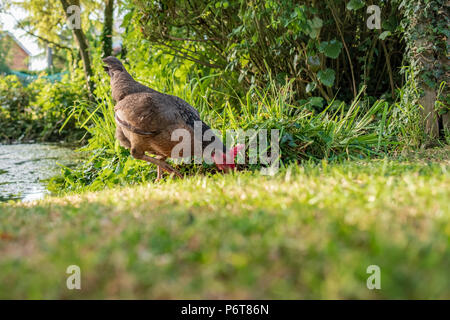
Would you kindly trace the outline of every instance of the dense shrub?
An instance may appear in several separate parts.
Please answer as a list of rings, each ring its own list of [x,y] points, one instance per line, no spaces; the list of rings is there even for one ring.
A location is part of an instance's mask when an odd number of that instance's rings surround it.
[[[254,84],[262,88],[269,86],[269,74],[278,86],[292,80],[296,98],[305,99],[324,106],[336,96],[345,101],[355,98],[361,87],[366,87],[368,95],[379,97],[384,93],[393,94],[396,86],[401,87],[402,78],[399,74],[404,46],[401,40],[401,15],[398,9],[398,1],[379,1],[375,2],[381,9],[381,30],[370,30],[366,23],[370,15],[366,11],[371,1],[356,0],[296,1],[225,0],[217,1],[195,0],[176,1],[132,1],[131,11],[125,19],[125,25],[134,24],[137,30],[142,30],[143,36],[150,44],[174,56],[193,61],[204,68],[227,72],[229,79],[240,82],[243,90]]]
[[[43,78],[39,78],[28,85],[22,84],[15,75],[8,75],[10,76],[0,77],[0,140],[5,142],[39,140],[43,141],[75,140],[80,138],[85,133],[81,130],[77,129],[76,122],[80,120],[69,116],[74,112],[74,108],[76,101],[82,101],[87,97],[81,82],[75,78],[70,79],[67,74],[60,82],[49,82]]]

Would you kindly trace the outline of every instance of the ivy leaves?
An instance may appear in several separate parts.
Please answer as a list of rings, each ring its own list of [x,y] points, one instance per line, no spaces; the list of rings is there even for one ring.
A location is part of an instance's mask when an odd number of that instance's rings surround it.
[[[391,35],[391,32],[389,31],[385,31],[383,32],[379,35],[379,39],[384,40],[389,36]]]
[[[322,53],[327,57],[334,59],[338,58],[343,46],[341,42],[335,39],[321,42],[318,46],[318,50]],[[334,84],[335,78],[335,71],[332,69],[326,68],[328,69],[318,71],[317,76],[318,80],[324,85],[331,88]],[[314,91],[315,86],[312,88],[306,88]]]
[[[334,83],[335,79],[335,71],[332,69],[327,68],[327,69],[319,71],[317,75],[320,82],[326,86],[328,87],[332,87]]]
[[[361,0],[350,0],[347,4],[346,8],[349,10],[358,10],[365,6],[365,2]]]
[[[338,57],[343,46],[341,42],[334,39],[328,42],[321,42],[318,48],[320,52],[324,54],[328,57],[335,59]]]
[[[315,17],[311,20],[309,20],[307,21],[309,28],[309,29],[307,32],[307,33],[312,39],[317,38],[323,25],[323,20],[317,17]]]

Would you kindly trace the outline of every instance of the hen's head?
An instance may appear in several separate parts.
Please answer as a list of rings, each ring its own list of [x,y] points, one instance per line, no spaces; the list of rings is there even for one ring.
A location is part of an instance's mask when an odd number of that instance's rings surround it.
[[[105,64],[103,68],[111,77],[113,75],[114,71],[117,71],[122,72],[120,71],[125,71],[125,69],[120,60],[113,56],[109,56],[105,58],[104,57],[103,61]]]
[[[232,148],[225,153],[220,152],[216,154],[212,154],[213,159],[218,169],[222,171],[227,172],[234,169],[235,168],[235,164],[234,162],[236,157],[240,150],[244,149],[246,145],[240,144]]]

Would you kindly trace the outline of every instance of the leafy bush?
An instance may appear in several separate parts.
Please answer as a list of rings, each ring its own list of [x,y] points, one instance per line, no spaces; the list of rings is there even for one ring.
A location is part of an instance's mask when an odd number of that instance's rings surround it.
[[[25,141],[34,140],[45,141],[72,140],[78,139],[84,134],[84,130],[80,130],[76,128],[76,118],[70,119],[69,115],[73,112],[76,101],[81,101],[87,98],[81,82],[74,77],[72,79],[67,75],[59,82],[49,82],[43,78],[39,78],[26,86],[14,75],[8,75],[10,76],[0,77],[0,125],[2,128],[0,139],[4,141]]]
[[[124,25],[142,31],[143,37],[150,45],[174,56],[193,61],[205,70],[211,69],[226,72],[228,80],[242,83],[242,95],[252,84],[264,89],[270,84],[269,73],[277,85],[281,86],[292,80],[296,98],[318,101],[317,97],[323,97],[329,104],[335,96],[346,101],[355,98],[361,87],[366,86],[369,94],[378,97],[387,92],[393,96],[396,85],[401,86],[402,78],[397,71],[402,63],[402,55],[393,54],[405,50],[400,33],[402,16],[395,1],[378,1],[381,9],[382,30],[370,30],[366,23],[370,15],[365,12],[369,4],[362,0],[308,1],[265,1],[221,0],[217,1],[195,0],[185,0],[173,2],[146,2],[131,0],[130,13],[124,18]]]
[[[31,88],[24,87],[17,77],[18,76],[11,75],[4,77],[0,77],[0,125],[2,129],[0,135],[2,140],[11,140],[15,138],[20,140],[26,137],[32,129],[31,120],[32,122],[32,114],[26,110],[29,107],[32,96],[32,92]]]

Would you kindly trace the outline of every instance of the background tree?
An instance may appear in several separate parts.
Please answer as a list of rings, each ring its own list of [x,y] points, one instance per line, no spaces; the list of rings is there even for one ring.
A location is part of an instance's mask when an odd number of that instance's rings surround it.
[[[106,0],[105,2],[104,13],[104,20],[102,34],[101,39],[103,47],[103,56],[106,57],[111,55],[112,53],[112,43],[113,23],[114,1],[115,0]]]
[[[1,32],[2,25],[0,21],[0,74],[4,72],[8,69],[6,65],[5,58],[5,53],[6,51],[4,47],[6,45],[3,43],[2,36],[2,30]],[[4,9],[2,2],[0,2],[0,13],[2,13]]]
[[[434,0],[430,1],[420,0],[415,1],[401,1],[404,8],[404,17],[405,37],[407,41],[409,61],[418,87],[420,89],[418,101],[423,108],[422,112],[425,123],[426,132],[434,139],[444,135],[445,128],[449,129],[449,112],[450,98],[448,84],[450,77],[450,67],[448,57],[449,38],[448,37],[450,21],[449,11],[450,7],[450,2],[447,0]],[[442,86],[440,85],[446,81],[446,85]]]
[[[83,62],[83,66],[88,87],[91,94],[93,94],[94,87],[94,83],[91,79],[93,75],[90,56],[89,49],[89,44],[80,24],[80,27],[73,27],[72,31],[77,42],[82,60]],[[69,7],[73,5],[80,7],[80,0],[70,0],[72,1],[64,0],[60,0],[67,19],[70,19],[71,14],[69,12]]]
[[[93,92],[92,69],[90,54],[89,42],[83,30],[83,28],[93,31],[91,28],[99,30],[101,28],[100,9],[104,7],[102,1],[88,0],[81,1],[77,0],[63,0],[57,1],[47,0],[23,1],[10,2],[6,8],[18,7],[24,9],[28,14],[23,20],[17,20],[17,26],[23,30],[29,35],[38,39],[38,43],[43,47],[50,46],[54,49],[55,60],[61,62],[65,60],[67,62],[82,60],[87,86],[90,92]],[[81,24],[80,29],[69,30],[67,22],[68,13],[67,8],[72,5],[83,6],[81,13]],[[72,44],[74,39],[78,45],[74,48]]]
[[[10,41],[7,41],[7,37],[6,39],[5,34],[0,29],[0,75],[3,73],[7,72],[9,69],[7,65],[8,55],[10,47]]]

